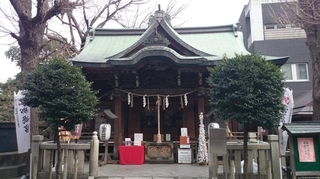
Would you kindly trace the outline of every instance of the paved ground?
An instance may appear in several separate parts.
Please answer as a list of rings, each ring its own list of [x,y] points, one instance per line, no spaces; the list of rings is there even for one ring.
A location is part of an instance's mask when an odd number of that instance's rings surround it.
[[[199,165],[195,164],[154,164],[132,165],[108,164],[99,168],[98,175],[99,176],[95,178],[102,179],[156,179],[209,179],[209,171],[208,166]]]

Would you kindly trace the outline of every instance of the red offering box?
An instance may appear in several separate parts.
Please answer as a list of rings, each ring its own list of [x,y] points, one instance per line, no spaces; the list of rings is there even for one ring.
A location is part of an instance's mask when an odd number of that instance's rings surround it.
[[[180,136],[180,145],[183,144],[181,145],[185,144],[189,144],[190,142],[189,136]]]

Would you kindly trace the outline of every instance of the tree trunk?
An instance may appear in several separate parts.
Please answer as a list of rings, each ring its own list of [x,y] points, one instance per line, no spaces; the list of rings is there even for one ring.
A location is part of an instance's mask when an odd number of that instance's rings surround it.
[[[315,19],[312,19],[308,18],[309,16],[313,17],[317,12],[314,10],[318,7],[314,3],[311,7],[311,2],[307,4],[307,1],[302,1],[299,4],[301,10],[302,8],[304,12],[300,14],[306,14],[306,15],[305,19],[302,19],[304,28],[306,35],[307,39],[306,44],[308,46],[311,60],[312,60],[312,66],[313,76],[312,80],[313,84],[313,95],[312,93],[313,101],[313,121],[320,121],[320,30],[320,26],[319,22]]]
[[[313,101],[313,121],[320,121],[320,48],[318,42],[320,39],[316,37],[319,35],[314,36],[313,33],[309,33],[309,37],[307,39],[307,44],[309,48],[310,54],[311,60],[312,58],[313,76]],[[319,24],[319,28],[320,30],[320,26]],[[319,36],[320,37],[320,33]]]
[[[243,177],[244,179],[248,179],[248,134],[249,124],[245,123],[244,126],[244,139],[243,144],[244,160],[243,173]]]
[[[40,51],[35,49],[40,48],[36,45],[31,46],[31,44],[37,44],[34,42],[30,42],[30,46],[29,43],[24,43],[30,40],[23,38],[24,39],[26,39],[21,41],[26,41],[20,43],[21,53],[21,65],[22,79],[22,83],[24,83],[25,82],[26,74],[33,70],[38,62],[39,52],[37,51]],[[37,113],[37,109],[35,108],[31,108],[31,127],[30,129],[31,135],[38,135],[39,133],[39,119]]]
[[[26,43],[25,42],[31,41],[24,38],[22,38],[24,42],[20,43],[21,51],[21,65],[22,79],[22,83],[24,83],[25,79],[27,73],[31,71],[35,68],[36,64],[38,64],[39,50],[35,50],[39,48],[38,45],[33,45],[33,46],[30,44],[38,44],[34,42]],[[35,135],[39,134],[39,119],[37,113],[37,109],[35,108],[31,108],[31,131],[31,135]]]
[[[45,29],[46,27],[46,22],[43,22],[35,17],[32,16],[32,7],[33,5],[31,0],[17,1],[19,0],[10,0],[11,4],[14,8],[18,15],[19,19],[19,36],[11,32],[11,36],[17,40],[20,47],[21,53],[21,63],[22,83],[24,83],[25,79],[27,73],[33,70],[35,66],[39,63],[41,47]],[[39,134],[38,119],[37,113],[35,109],[31,109],[31,135]],[[37,13],[46,12],[49,8],[47,0],[42,2],[42,5]]]

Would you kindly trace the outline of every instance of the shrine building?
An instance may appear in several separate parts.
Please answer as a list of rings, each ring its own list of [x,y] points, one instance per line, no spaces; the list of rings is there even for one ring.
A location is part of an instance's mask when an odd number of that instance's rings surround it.
[[[115,151],[125,138],[133,138],[135,133],[143,133],[143,141],[153,141],[158,130],[171,141],[178,141],[180,136],[180,129],[186,127],[190,140],[198,140],[199,128],[199,115],[202,111],[205,117],[204,121],[206,125],[214,121],[219,123],[222,128],[225,123],[214,118],[209,101],[209,87],[206,80],[209,76],[208,67],[213,67],[219,63],[225,55],[229,58],[233,58],[237,54],[249,54],[244,45],[242,33],[235,24],[209,27],[184,27],[174,28],[170,23],[170,18],[164,11],[158,10],[150,17],[148,27],[144,29],[92,29],[83,51],[72,60],[73,64],[81,67],[88,81],[92,82],[93,89],[98,91],[99,102],[97,117],[86,126],[91,131],[98,131],[100,124],[108,122],[111,126],[114,139]],[[279,66],[283,65],[289,57],[278,57],[264,56],[268,60]],[[228,124],[231,131],[242,131],[241,126],[230,120]],[[107,116],[113,116],[110,120]]]

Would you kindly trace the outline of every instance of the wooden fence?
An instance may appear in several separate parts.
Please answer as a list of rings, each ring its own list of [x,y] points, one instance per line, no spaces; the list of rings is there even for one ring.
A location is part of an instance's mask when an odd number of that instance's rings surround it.
[[[257,140],[253,142],[248,142],[248,171],[249,179],[278,179],[282,178],[282,175],[280,167],[280,157],[278,145],[278,135],[268,135],[268,142],[261,141]],[[235,141],[228,140],[226,145],[227,151],[226,155],[217,156],[209,153],[209,155],[214,155],[214,157],[218,157],[222,163],[221,165],[214,163],[211,167],[209,170],[209,178],[211,173],[216,173],[216,177],[219,179],[226,179],[224,178],[233,179],[242,179],[243,175],[243,141],[239,140]],[[210,172],[210,170],[215,170],[215,172]]]
[[[98,176],[98,167],[99,141],[95,131],[90,142],[82,143],[62,143],[61,147],[63,150],[63,157],[62,178],[71,178],[86,179],[90,176]],[[249,175],[249,179],[281,179],[281,174],[280,157],[278,143],[278,136],[269,134],[267,142],[258,140],[259,137],[255,138],[248,142],[248,157],[250,162],[248,163]],[[53,170],[57,160],[56,152],[57,148],[56,143],[45,141],[43,143],[43,136],[38,135],[33,137],[32,146],[32,154],[31,158],[32,162],[31,179],[46,179],[55,177],[55,173]],[[242,179],[242,173],[241,169],[243,164],[241,164],[243,159],[243,140],[233,138],[227,140],[227,155],[216,156],[218,161],[214,166],[217,172],[217,178],[220,179]],[[197,141],[191,141],[192,157],[192,163],[196,163],[198,143]],[[85,156],[89,149],[90,150],[89,161],[89,172],[84,171]],[[179,142],[174,142],[175,148],[179,148]],[[209,178],[210,174],[211,167],[209,164]]]
[[[61,178],[66,179],[66,178],[83,179],[88,179],[89,176],[98,176],[98,153],[99,143],[96,132],[93,132],[92,138],[90,142],[84,143],[77,143],[73,142],[69,143],[61,143],[61,148],[63,152],[62,161],[61,174]],[[57,163],[57,144],[51,141],[47,141],[43,142],[43,136],[39,135],[34,135],[32,141],[31,170],[31,179],[48,179],[55,178],[55,167]],[[89,173],[84,171],[85,158],[85,154],[89,149],[90,151]]]

